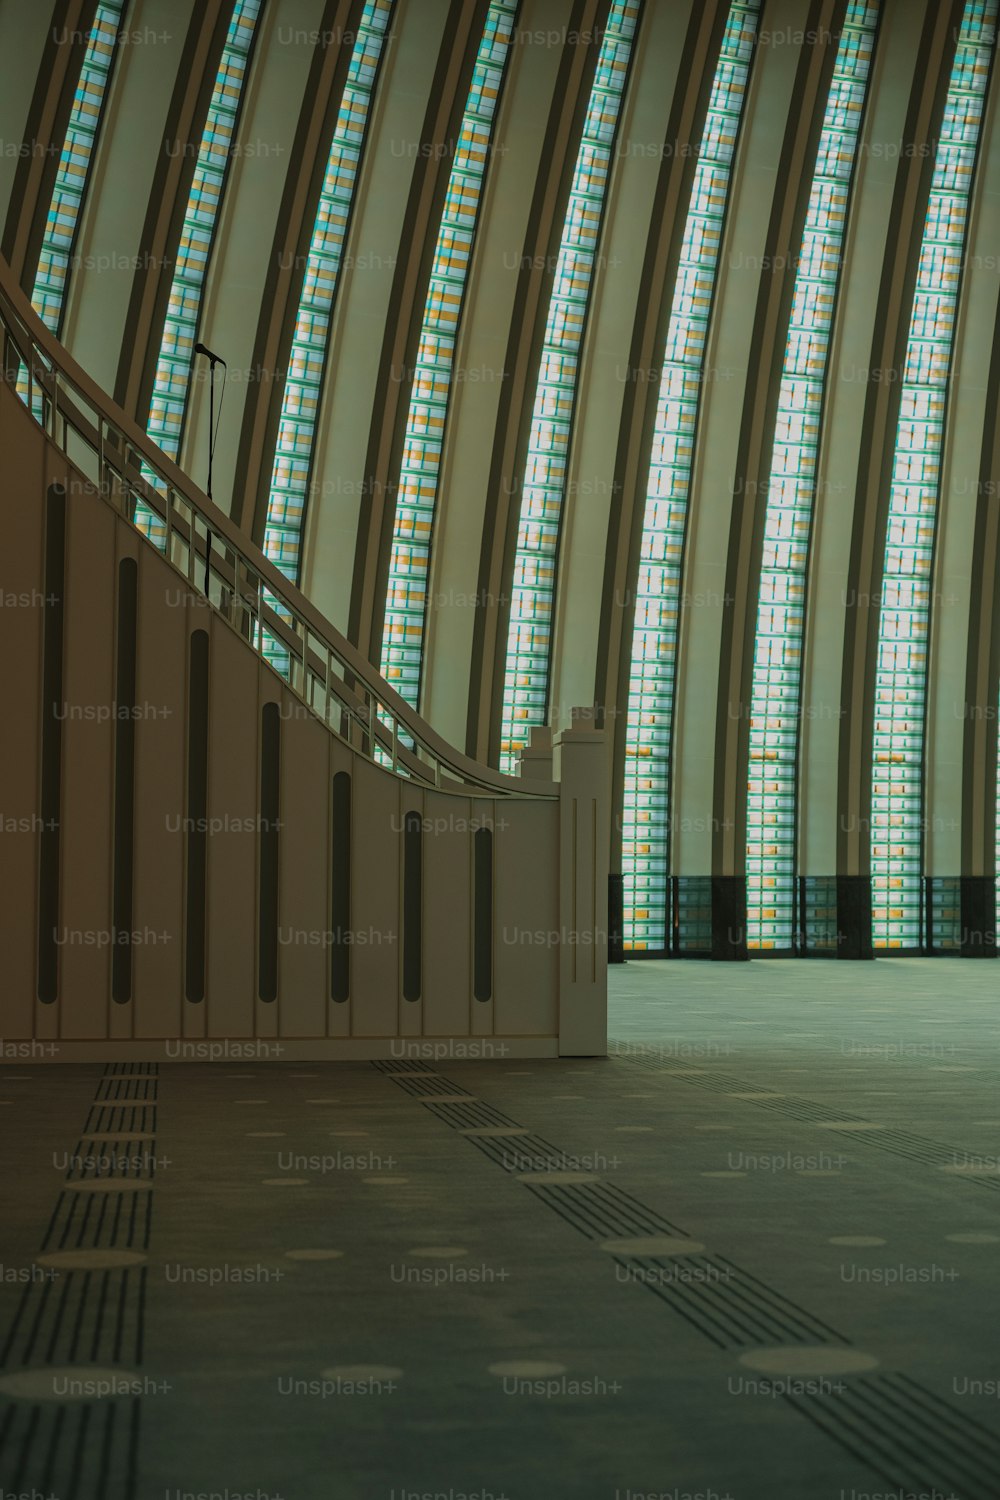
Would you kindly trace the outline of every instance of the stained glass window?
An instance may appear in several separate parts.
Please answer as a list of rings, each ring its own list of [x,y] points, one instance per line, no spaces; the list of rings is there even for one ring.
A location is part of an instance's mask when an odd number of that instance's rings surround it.
[[[32,305],[51,332],[60,333],[73,250],[120,31],[124,0],[101,0],[91,27],[60,158],[32,294]]]
[[[895,446],[879,612],[871,798],[871,869],[874,948],[879,949],[920,948],[923,936],[924,737],[933,555],[946,400],[971,186],[996,31],[997,0],[968,0],[965,6],[937,146],[910,321]]]
[[[333,304],[339,276],[370,109],[392,9],[392,0],[367,0],[354,42],[344,92],[334,130],[312,234],[282,397],[279,428],[271,476],[263,549],[268,558],[292,581],[298,581],[302,530]]]
[[[668,874],[671,816],[669,787],[674,693],[684,540],[699,396],[705,374],[704,353],[735,149],[743,112],[759,12],[759,0],[733,0],[727,19],[698,154],[667,333],[645,503],[635,603],[627,713],[622,838],[624,897],[624,943],[628,950],[663,950],[667,947]]]
[[[509,772],[529,738],[530,727],[546,720],[556,562],[580,355],[612,155],[641,0],[614,0],[604,32],[573,177],[548,310],[524,473],[511,597],[501,721],[500,768]]]
[[[394,688],[414,707],[418,706],[427,602],[426,594],[439,476],[463,296],[472,253],[494,119],[509,53],[518,0],[492,0],[481,36],[469,94],[451,168],[444,207],[433,260],[411,390],[394,522],[380,669]]]
[[[177,458],[188,399],[205,278],[232,153],[252,43],[263,0],[236,0],[213,90],[185,212],[155,374],[147,428],[148,435],[173,458]],[[161,546],[165,543],[163,525],[146,506],[138,506],[135,523]]]
[[[801,679],[805,584],[815,493],[824,388],[852,176],[857,153],[878,16],[876,0],[851,0],[840,35],[807,209],[780,387],[770,473],[765,484],[764,543],[756,626],[749,733],[747,836],[747,935],[749,948],[792,948],[795,910],[796,781],[801,709]]]

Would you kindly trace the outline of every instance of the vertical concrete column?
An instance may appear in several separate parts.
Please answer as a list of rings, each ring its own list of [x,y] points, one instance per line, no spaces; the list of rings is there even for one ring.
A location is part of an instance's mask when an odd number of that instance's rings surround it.
[[[608,749],[606,733],[596,728],[593,708],[573,708],[571,727],[558,733],[554,741],[554,772],[560,784],[559,953],[559,1055],[605,1055],[607,1050],[607,909],[609,832]]]

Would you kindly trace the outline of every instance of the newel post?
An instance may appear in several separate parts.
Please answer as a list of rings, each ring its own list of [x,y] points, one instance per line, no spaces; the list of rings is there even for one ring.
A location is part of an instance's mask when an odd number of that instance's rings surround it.
[[[559,840],[559,903],[560,925],[559,980],[559,1055],[607,1055],[607,982],[609,834],[608,747],[606,731],[596,728],[593,708],[573,708],[571,727],[556,734],[554,742],[554,773],[560,789]]]
[[[519,751],[518,774],[525,779],[548,781],[553,780],[553,755],[552,732],[551,727],[534,725],[529,729],[529,743]]]

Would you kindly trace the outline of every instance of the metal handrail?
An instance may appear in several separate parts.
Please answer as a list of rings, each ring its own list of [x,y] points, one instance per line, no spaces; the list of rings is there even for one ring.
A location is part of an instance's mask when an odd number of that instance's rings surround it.
[[[398,695],[373,667],[152,440],[93,382],[45,327],[0,256],[0,325],[2,329],[2,379],[19,388],[28,410],[73,465],[131,525],[140,506],[152,512],[163,528],[163,558],[185,579],[188,587],[257,650],[262,661],[308,710],[345,743],[410,782],[468,796],[555,798],[559,790],[551,783],[512,778],[478,763],[448,744]],[[273,668],[264,649],[276,648],[287,656],[288,675]],[[136,526],[145,546],[160,547]]]

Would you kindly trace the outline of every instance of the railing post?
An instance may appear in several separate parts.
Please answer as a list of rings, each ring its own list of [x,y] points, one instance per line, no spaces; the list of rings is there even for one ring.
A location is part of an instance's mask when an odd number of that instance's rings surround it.
[[[559,1055],[607,1055],[607,985],[609,829],[608,750],[606,732],[595,727],[594,709],[573,708],[571,727],[556,734],[554,744],[554,771],[559,784]]]
[[[549,726],[531,726],[529,733],[529,744],[520,751],[517,766],[517,774],[521,777],[534,780],[553,781],[553,754],[552,731]]]

